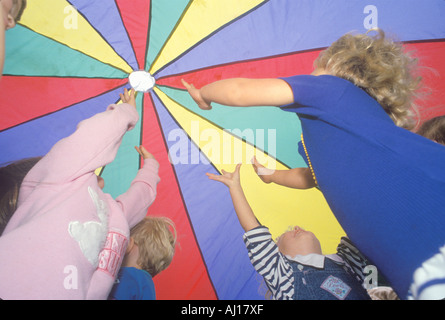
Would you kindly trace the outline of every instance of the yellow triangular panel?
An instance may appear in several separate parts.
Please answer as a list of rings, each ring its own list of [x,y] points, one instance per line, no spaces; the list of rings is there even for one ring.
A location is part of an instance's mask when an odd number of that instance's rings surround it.
[[[33,0],[27,2],[27,6],[20,21],[21,24],[36,32],[63,44],[73,49],[81,52],[102,62],[110,65],[127,73],[131,73],[132,69],[113,49],[89,23],[83,16],[79,14],[75,8],[71,4],[64,0]]]
[[[149,71],[152,74],[202,40],[227,23],[240,16],[259,5],[265,0],[194,0],[188,8],[177,27],[172,34],[157,58],[153,63]]]
[[[344,232],[332,213],[320,191],[314,188],[307,190],[299,190],[287,188],[273,184],[266,184],[261,181],[255,172],[250,161],[253,154],[269,167],[274,166],[279,170],[286,170],[284,166],[257,149],[191,112],[174,101],[156,87],[155,92],[181,127],[218,170],[233,171],[237,163],[243,163],[241,170],[242,185],[248,200],[259,221],[269,228],[274,237],[278,237],[290,226],[298,225],[315,233],[321,243],[324,253],[334,253],[342,235],[344,237]]]

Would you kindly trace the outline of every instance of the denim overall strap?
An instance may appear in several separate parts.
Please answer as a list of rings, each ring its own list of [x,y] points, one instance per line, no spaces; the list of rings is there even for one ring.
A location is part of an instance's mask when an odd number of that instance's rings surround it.
[[[291,263],[293,269],[295,281],[295,287],[294,300],[369,300],[370,298],[366,291],[362,286],[360,282],[345,270],[343,266],[334,262],[330,258],[325,258],[324,268],[320,269],[310,266],[303,265],[293,261]]]

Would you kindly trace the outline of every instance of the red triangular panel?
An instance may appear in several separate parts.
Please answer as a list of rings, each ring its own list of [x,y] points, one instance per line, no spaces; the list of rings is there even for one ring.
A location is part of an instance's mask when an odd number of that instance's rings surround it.
[[[421,121],[429,119],[436,116],[445,115],[445,59],[445,41],[438,41],[436,42],[423,42],[406,44],[406,48],[411,51],[412,50],[415,56],[419,58],[419,65],[422,66],[421,75],[423,78],[423,84],[425,87],[425,96],[421,97],[418,102]]]
[[[299,74],[310,74],[313,70],[313,61],[318,56],[320,51],[316,50],[297,53],[258,60],[228,64],[195,71],[185,74],[175,75],[155,80],[158,85],[165,85],[179,88],[183,87],[181,80],[182,78],[188,82],[193,84],[198,88],[206,84],[217,80],[236,77],[264,78],[271,77],[284,77]]]
[[[168,154],[156,113],[151,98],[147,93],[144,98],[144,104],[142,136],[142,144],[153,154],[160,164],[159,173],[161,180],[158,186],[156,199],[148,211],[148,215],[167,216],[175,222],[178,238],[178,246],[172,263],[169,267],[154,278],[157,299],[179,300],[186,299],[201,300],[217,298],[210,280],[189,221],[173,168],[169,160]]]
[[[147,47],[147,41],[150,18],[150,0],[132,0],[130,5],[128,0],[115,0],[118,6],[126,29],[133,46],[139,67],[143,71],[145,64],[145,59]]]
[[[122,85],[128,80],[126,79],[101,79],[79,78],[36,77],[16,76],[2,76],[0,83],[0,96],[5,97],[9,97],[0,101],[0,130],[2,130],[58,110],[79,102],[89,99]]]
[[[285,77],[300,74],[310,74],[313,70],[313,62],[319,54],[321,50],[316,50],[279,56],[266,59],[242,62],[218,66],[193,72],[157,79],[157,84],[180,88],[184,88],[180,80],[183,79],[199,88],[208,83],[225,78],[240,77],[262,78],[269,77]],[[426,67],[421,70],[424,85],[429,93],[418,102],[420,110],[420,117],[421,121],[444,114],[445,102],[445,81],[440,77],[445,73],[445,41],[435,41],[433,42],[426,42],[410,43],[406,44],[407,50],[414,51],[415,56],[419,57],[419,64]]]

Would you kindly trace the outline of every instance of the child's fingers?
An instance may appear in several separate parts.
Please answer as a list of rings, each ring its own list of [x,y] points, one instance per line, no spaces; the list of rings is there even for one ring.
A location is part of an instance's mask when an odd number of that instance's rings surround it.
[[[127,89],[125,87],[123,95],[122,92],[120,95],[122,102],[128,102],[130,98],[130,96]]]
[[[127,101],[134,97],[135,93],[134,89],[130,89],[130,91],[126,88],[124,88],[124,93],[119,95],[122,97],[120,98],[124,101]]]
[[[209,179],[213,180],[220,181],[220,177],[222,176],[210,173],[206,173],[206,174],[209,178]]]
[[[252,162],[254,166],[259,167],[264,167],[263,165],[259,163],[256,157],[255,156],[252,158]]]
[[[259,175],[263,174],[263,172],[267,170],[264,166],[257,161],[256,157],[253,157],[252,160],[252,165],[256,173]]]
[[[142,153],[146,153],[147,151],[144,146],[141,145],[139,148]]]
[[[206,174],[210,179],[223,182],[228,178],[223,175],[216,174],[210,173],[206,173]]]
[[[181,79],[181,81],[185,88],[188,89],[192,86],[183,79]]]
[[[144,157],[144,156],[147,152],[143,146],[135,146],[135,148],[140,155]]]
[[[142,159],[155,158],[150,152],[146,150],[144,146],[141,145],[138,147],[139,146],[135,146],[135,148],[139,154],[144,158]]]
[[[187,83],[184,79],[181,79],[182,82],[187,91],[192,92],[190,91],[196,90],[195,86],[192,84]]]

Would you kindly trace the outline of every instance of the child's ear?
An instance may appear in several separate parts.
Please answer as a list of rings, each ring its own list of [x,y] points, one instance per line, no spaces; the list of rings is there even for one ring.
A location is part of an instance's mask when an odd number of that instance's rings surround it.
[[[7,19],[6,30],[10,29],[16,26],[16,22],[14,18],[11,14],[8,14]]]
[[[126,251],[126,253],[129,253],[132,249],[134,245],[134,241],[133,237],[130,237],[128,245]]]

